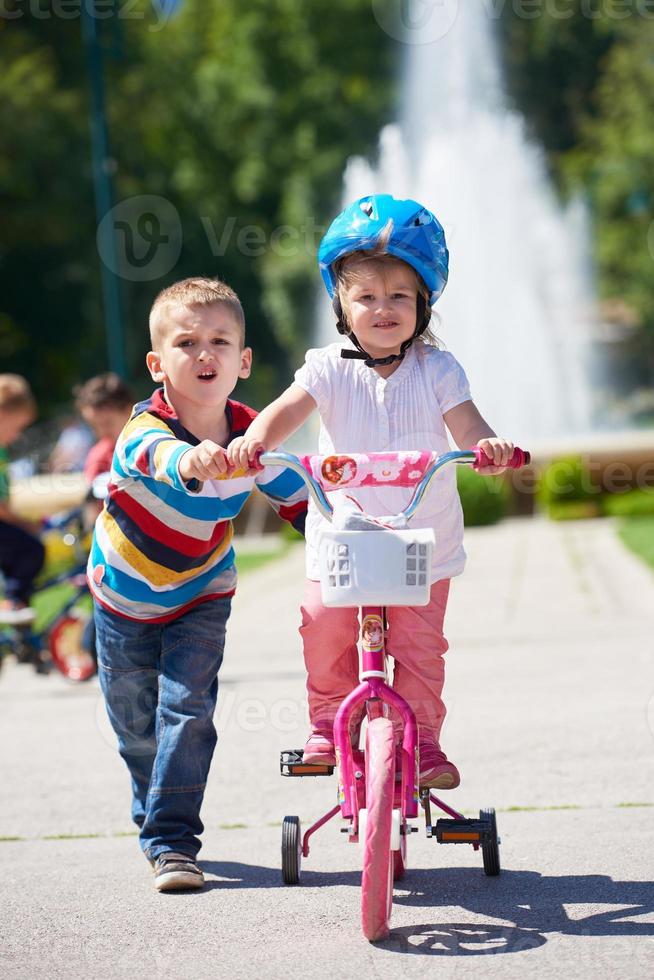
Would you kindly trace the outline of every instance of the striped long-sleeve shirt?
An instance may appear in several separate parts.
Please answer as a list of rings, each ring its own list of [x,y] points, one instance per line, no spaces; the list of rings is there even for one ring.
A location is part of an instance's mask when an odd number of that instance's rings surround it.
[[[107,609],[130,619],[161,623],[177,617],[201,601],[233,594],[236,586],[232,519],[238,514],[256,483],[280,516],[302,531],[306,514],[306,490],[299,476],[288,469],[266,468],[255,476],[185,483],[177,472],[180,455],[200,441],[182,426],[160,389],[149,399],[137,405],[118,440],[114,454],[107,499],[96,525],[88,566],[89,585],[94,598]],[[228,399],[226,407],[231,439],[244,433],[258,413],[243,404]]]

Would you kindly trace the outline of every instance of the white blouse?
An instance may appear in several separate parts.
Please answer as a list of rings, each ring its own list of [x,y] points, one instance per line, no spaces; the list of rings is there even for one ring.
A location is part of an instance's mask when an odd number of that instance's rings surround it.
[[[316,400],[321,419],[318,453],[324,454],[430,449],[442,454],[450,449],[443,417],[448,410],[471,398],[468,381],[462,367],[451,354],[418,340],[414,341],[400,365],[386,380],[361,361],[341,358],[340,350],[352,344],[344,339],[324,348],[308,350],[304,364],[296,373],[294,382]],[[455,464],[443,468],[434,479],[429,492],[411,522],[411,527],[434,528],[436,542],[433,554],[431,582],[459,575],[463,571],[466,556],[463,546],[463,518],[456,482]],[[407,507],[413,489],[400,487],[366,488],[330,493],[330,499],[336,509],[339,496],[346,492],[355,497],[366,512],[374,516],[394,514]],[[319,532],[326,523],[311,500],[306,527],[307,577],[319,580],[317,545]]]

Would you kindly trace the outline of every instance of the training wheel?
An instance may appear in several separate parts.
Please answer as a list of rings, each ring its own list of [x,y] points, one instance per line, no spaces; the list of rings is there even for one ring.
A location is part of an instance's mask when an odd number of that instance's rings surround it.
[[[282,875],[284,883],[288,885],[296,884],[300,882],[302,847],[302,839],[300,822],[298,816],[286,816],[283,821],[282,828],[282,842],[281,846],[282,860]]]
[[[500,873],[500,866],[499,843],[497,832],[496,816],[494,808],[490,808],[480,810],[480,820],[486,823],[488,827],[488,831],[482,844],[482,850],[484,870],[487,876],[498,876]]]

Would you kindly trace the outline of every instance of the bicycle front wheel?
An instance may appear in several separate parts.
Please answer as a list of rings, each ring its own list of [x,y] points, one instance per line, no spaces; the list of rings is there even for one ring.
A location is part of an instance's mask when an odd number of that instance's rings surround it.
[[[392,722],[386,718],[377,718],[369,722],[366,739],[366,804],[367,814],[363,831],[363,859],[361,916],[363,933],[370,942],[384,939],[388,936],[392,902],[393,868],[393,856],[391,850],[391,836],[395,781],[395,749]]]
[[[77,682],[86,681],[97,672],[97,666],[93,655],[83,645],[85,633],[90,616],[75,611],[71,611],[60,618],[50,630],[48,638],[49,651],[53,662],[59,671],[70,680]]]

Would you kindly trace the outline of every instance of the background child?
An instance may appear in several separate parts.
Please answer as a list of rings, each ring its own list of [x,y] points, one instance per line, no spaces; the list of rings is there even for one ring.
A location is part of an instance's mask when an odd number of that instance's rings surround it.
[[[245,432],[257,413],[229,397],[239,379],[250,375],[252,352],[244,343],[244,315],[237,295],[221,281],[189,278],[166,289],[156,298],[150,316],[152,350],[146,355],[151,377],[163,386],[137,406],[117,442],[106,504],[97,522],[88,567],[89,585],[94,596],[99,675],[108,713],[132,779],[132,817],[140,828],[140,845],[155,867],[155,887],[160,890],[202,886],[204,878],[195,858],[200,847],[200,809],[216,739],[213,721],[226,627],[236,583],[231,519],[239,512],[255,483],[254,474],[229,475],[225,444]],[[307,495],[299,477],[288,470],[257,473],[255,481],[281,516],[303,529]]]
[[[78,472],[83,469],[84,463],[93,444],[93,434],[85,423],[75,416],[68,416],[61,423],[61,430],[56,442],[48,458],[47,467],[50,472],[57,473]]]
[[[112,372],[107,372],[92,378],[74,390],[76,409],[93,432],[98,440],[89,451],[85,461],[83,471],[88,484],[91,485],[96,476],[110,471],[115,445],[122,430],[130,418],[135,399],[132,390],[120,376]]]
[[[36,405],[27,381],[19,375],[9,374],[0,374],[0,568],[4,577],[4,598],[0,603],[0,622],[25,625],[34,619],[34,613],[29,607],[29,599],[32,592],[34,579],[43,566],[45,552],[42,544],[35,534],[35,526],[21,519],[11,508],[9,502],[9,459],[6,449],[36,417]]]
[[[89,451],[83,464],[83,471],[89,490],[84,507],[84,529],[91,529],[102,509],[101,501],[92,491],[94,480],[99,476],[110,472],[116,443],[122,430],[129,420],[135,400],[134,394],[128,384],[115,372],[107,372],[93,377],[74,389],[76,409],[98,439]],[[94,619],[90,618],[85,627],[81,643],[82,649],[97,662]]]
[[[447,283],[449,257],[442,227],[433,215],[416,202],[379,194],[355,202],[335,219],[320,244],[319,258],[322,275],[333,302],[339,332],[347,335],[347,341],[307,352],[305,364],[296,374],[294,384],[258,416],[248,432],[229,447],[230,459],[236,466],[254,462],[259,451],[275,449],[318,408],[321,417],[320,454],[431,449],[440,453],[449,450],[446,426],[460,449],[479,444],[496,463],[483,472],[499,473],[512,454],[513,445],[495,434],[474,406],[464,371],[452,355],[435,347],[428,331],[431,309]],[[459,784],[459,771],[444,755],[438,740],[446,711],[441,697],[444,678],[443,656],[448,647],[442,629],[451,577],[462,573],[465,561],[462,514],[453,468],[441,472],[429,497],[411,525],[432,528],[436,531],[430,604],[425,607],[397,607],[388,609],[388,650],[395,660],[394,687],[414,709],[419,724],[420,784],[445,789]],[[356,610],[322,606],[316,545],[324,520],[311,504],[307,524],[307,582],[300,630],[303,640],[312,733],[305,747],[304,760],[334,763],[333,722],[338,705],[358,681],[358,624]],[[377,517],[405,509],[413,491],[401,488],[361,488],[352,492],[365,511]]]

